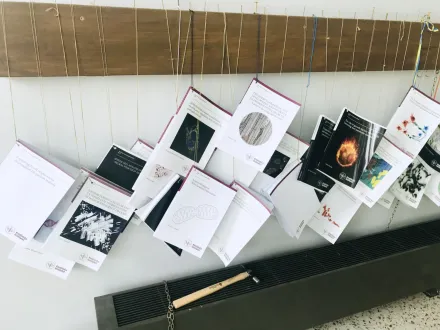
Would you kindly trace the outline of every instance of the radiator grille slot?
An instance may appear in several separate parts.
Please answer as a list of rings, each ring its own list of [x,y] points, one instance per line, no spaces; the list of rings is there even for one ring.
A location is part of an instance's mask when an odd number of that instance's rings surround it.
[[[440,220],[365,237],[350,241],[263,260],[248,263],[244,266],[250,270],[261,280],[258,285],[250,278],[223,289],[218,292],[187,305],[183,309],[193,308],[263,289],[351,266],[434,244],[440,243]],[[133,290],[125,293],[115,294],[113,298],[118,325],[123,326],[157,317],[166,315],[168,305],[163,282],[147,287]],[[211,272],[169,282],[168,285],[172,299],[176,299],[236,275],[245,270],[240,266],[234,266]]]

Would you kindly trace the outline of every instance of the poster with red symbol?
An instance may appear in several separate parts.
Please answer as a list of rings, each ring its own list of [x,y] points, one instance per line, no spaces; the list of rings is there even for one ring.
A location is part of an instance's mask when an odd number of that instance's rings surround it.
[[[329,142],[325,150],[324,155],[319,164],[318,170],[339,183],[354,189],[362,173],[372,157],[385,132],[384,127],[360,116],[346,108],[344,108],[335,127]]]
[[[421,150],[435,130],[440,122],[440,103],[426,95],[412,86],[389,123],[385,135],[391,142],[414,158]]]
[[[308,226],[320,235],[333,244],[335,243],[357,211],[362,203],[362,202],[340,185],[334,185],[332,189],[325,196],[321,202],[321,206],[315,214],[308,224]]]

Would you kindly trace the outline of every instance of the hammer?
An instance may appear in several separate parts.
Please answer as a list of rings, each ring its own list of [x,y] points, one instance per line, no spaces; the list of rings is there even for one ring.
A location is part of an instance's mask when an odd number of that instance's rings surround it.
[[[251,276],[251,270],[247,270],[235,276],[225,280],[217,283],[205,288],[192,293],[188,295],[173,301],[173,305],[175,309],[177,309],[211,294],[220,290],[230,285],[243,280]],[[253,279],[255,283],[259,284],[259,279],[254,276]]]

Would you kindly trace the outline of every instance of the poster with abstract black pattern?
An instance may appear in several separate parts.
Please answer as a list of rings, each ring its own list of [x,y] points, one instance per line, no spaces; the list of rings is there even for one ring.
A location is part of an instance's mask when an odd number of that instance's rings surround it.
[[[82,201],[61,233],[60,236],[67,239],[96,250],[105,254],[108,254],[120,233],[125,227],[126,221],[89,203]]]

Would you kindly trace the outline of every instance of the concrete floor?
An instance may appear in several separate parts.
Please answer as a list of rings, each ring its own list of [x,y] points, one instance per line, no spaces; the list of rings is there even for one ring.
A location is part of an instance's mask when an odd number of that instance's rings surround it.
[[[379,307],[363,312],[314,328],[316,330],[375,330],[390,329],[409,330],[440,329],[440,296],[429,298],[422,293]]]

